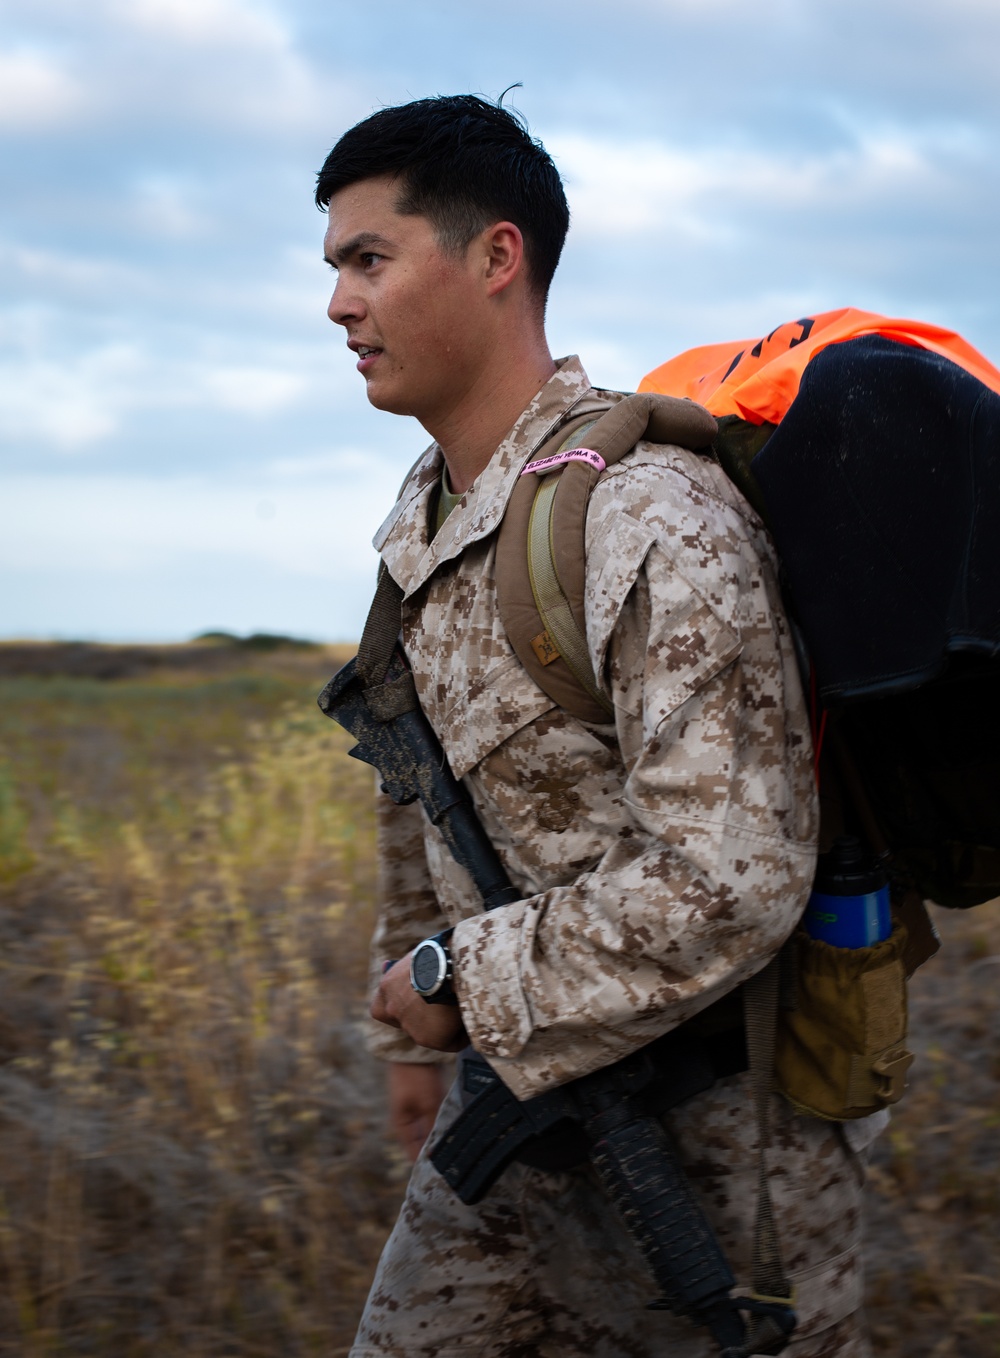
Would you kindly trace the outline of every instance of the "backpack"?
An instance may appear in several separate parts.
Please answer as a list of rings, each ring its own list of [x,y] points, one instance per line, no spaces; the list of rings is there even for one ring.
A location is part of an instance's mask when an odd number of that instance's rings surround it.
[[[514,651],[543,691],[580,720],[606,723],[613,715],[590,667],[583,608],[587,498],[601,470],[627,453],[636,437],[682,444],[715,459],[765,522],[779,550],[782,587],[809,704],[821,808],[821,849],[842,833],[857,835],[888,868],[894,894],[892,935],[869,949],[836,949],[798,928],[781,952],[782,1002],[774,1028],[774,1086],[800,1111],[836,1121],[862,1117],[898,1101],[906,1087],[907,979],[940,946],[923,901],[964,908],[1000,896],[1000,372],[989,387],[978,372],[929,348],[871,331],[822,345],[770,392],[772,422],[724,412],[713,430],[690,397],[702,382],[678,383],[673,397],[646,392],[625,398],[600,418],[566,428],[525,468],[498,534],[496,574],[498,606]],[[725,384],[744,356],[740,349],[714,372],[717,410],[733,403]]]
[[[626,454],[638,438],[679,444],[714,458],[766,523],[778,548],[783,589],[810,704],[825,826],[861,835],[877,854],[890,857],[897,886],[944,906],[965,908],[1000,896],[1000,373],[979,356],[967,366],[929,348],[869,331],[818,347],[784,391],[785,413],[770,402],[777,424],[724,413],[717,423],[689,398],[700,383],[689,375],[670,398],[647,389],[668,364],[643,381],[646,392],[625,398],[596,421],[570,423],[523,471],[496,540],[498,605],[511,645],[532,677],[560,706],[586,722],[608,722],[610,710],[591,670],[583,614],[586,506],[601,469]],[[733,405],[716,372],[708,409]],[[795,354],[795,336],[785,335],[785,350]]]

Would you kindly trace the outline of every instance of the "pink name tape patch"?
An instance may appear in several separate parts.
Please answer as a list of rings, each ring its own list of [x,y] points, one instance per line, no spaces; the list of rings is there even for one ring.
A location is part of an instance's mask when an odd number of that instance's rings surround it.
[[[541,474],[558,466],[574,461],[583,461],[600,472],[604,470],[606,466],[605,460],[593,449],[582,448],[576,448],[528,463],[523,469],[519,476],[531,474]]]

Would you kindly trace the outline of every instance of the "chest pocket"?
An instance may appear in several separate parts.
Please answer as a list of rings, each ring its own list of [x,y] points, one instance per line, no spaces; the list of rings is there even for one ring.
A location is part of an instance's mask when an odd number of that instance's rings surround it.
[[[517,886],[528,896],[568,882],[580,873],[591,869],[615,838],[627,816],[621,798],[623,777],[616,743],[610,733],[603,736],[570,716],[539,689],[514,656],[489,672],[448,714],[441,738],[455,773],[464,777],[483,826]]]
[[[510,654],[472,684],[467,693],[452,705],[437,725],[439,735],[456,777],[460,778],[478,765],[497,747],[556,705],[531,679],[515,655]]]
[[[506,740],[555,706],[554,700],[539,688],[522,666],[507,639],[496,605],[493,539],[469,545],[460,558],[438,569],[421,592],[403,604],[403,645],[411,660],[420,701],[445,750],[456,778],[465,776]]]

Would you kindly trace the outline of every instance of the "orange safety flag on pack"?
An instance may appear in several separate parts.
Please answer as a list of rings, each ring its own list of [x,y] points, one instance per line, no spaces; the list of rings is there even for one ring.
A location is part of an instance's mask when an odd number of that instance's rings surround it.
[[[848,307],[783,323],[764,338],[702,346],[685,351],[650,372],[641,380],[638,390],[691,398],[705,406],[716,417],[734,415],[755,424],[780,422],[798,392],[803,371],[810,360],[826,346],[871,333],[932,351],[958,364],[1000,395],[1000,371],[956,333],[925,322],[890,318]]]

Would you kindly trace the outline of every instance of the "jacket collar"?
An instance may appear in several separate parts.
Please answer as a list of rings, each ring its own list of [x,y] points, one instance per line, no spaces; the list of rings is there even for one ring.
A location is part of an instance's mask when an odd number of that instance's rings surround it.
[[[430,497],[440,478],[444,458],[436,442],[429,447],[410,472],[395,506],[372,541],[393,577],[408,596],[425,584],[437,567],[461,554],[468,546],[492,533],[501,521],[521,469],[539,447],[572,412],[585,413],[591,383],[576,356],[558,360],[556,372],[538,392],[500,444],[486,468],[468,490],[432,542],[428,542]]]

